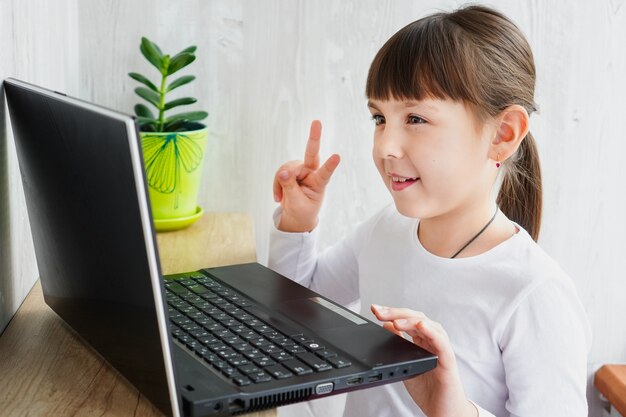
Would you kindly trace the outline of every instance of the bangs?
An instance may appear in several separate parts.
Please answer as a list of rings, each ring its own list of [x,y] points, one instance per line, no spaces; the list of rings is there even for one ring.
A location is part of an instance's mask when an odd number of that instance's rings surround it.
[[[426,98],[449,99],[463,101],[467,104],[476,105],[480,102],[480,95],[474,86],[480,85],[477,79],[474,46],[463,29],[455,23],[445,18],[444,14],[436,14],[411,23],[392,36],[379,51],[373,61],[368,74],[366,89],[366,97],[377,100],[422,100]]]

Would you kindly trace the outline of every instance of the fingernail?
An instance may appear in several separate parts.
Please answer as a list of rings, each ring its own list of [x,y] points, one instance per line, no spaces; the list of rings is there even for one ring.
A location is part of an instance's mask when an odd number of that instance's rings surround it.
[[[388,308],[386,307],[374,304],[373,305],[374,309],[379,313],[382,314],[384,314],[388,313]]]
[[[279,198],[277,194],[274,194],[274,200],[275,202],[279,202]]]
[[[407,324],[407,320],[405,319],[397,319],[399,320],[395,320],[395,324],[399,326],[403,326]]]
[[[279,172],[278,177],[279,175],[279,179],[285,180],[289,178],[289,171],[286,170],[282,170],[284,171]]]

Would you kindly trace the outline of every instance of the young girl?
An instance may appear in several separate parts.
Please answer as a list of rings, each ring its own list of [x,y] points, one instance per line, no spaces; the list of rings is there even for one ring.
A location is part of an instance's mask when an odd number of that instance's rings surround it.
[[[334,154],[321,167],[318,157],[321,123],[313,121],[303,162],[288,162],[277,171],[274,183],[275,200],[280,202],[270,246],[270,267],[344,305],[360,300],[365,315],[372,313],[389,331],[410,336],[413,342],[439,356],[437,369],[407,381],[348,394],[344,416],[521,416],[525,417],[586,416],[586,359],[591,337],[585,314],[569,276],[537,245],[541,212],[541,182],[537,150],[529,128],[529,114],[534,111],[535,69],[531,49],[519,29],[504,15],[483,6],[469,6],[450,13],[438,13],[409,24],[393,36],[376,55],[369,72],[366,89],[368,106],[375,124],[373,154],[375,164],[395,203],[354,229],[346,239],[318,256],[314,248],[317,222],[325,188],[340,159]]]

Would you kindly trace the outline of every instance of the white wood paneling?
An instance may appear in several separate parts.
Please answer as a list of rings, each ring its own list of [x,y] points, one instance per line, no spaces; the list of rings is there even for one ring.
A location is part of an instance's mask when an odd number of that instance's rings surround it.
[[[66,0],[51,2],[43,0],[18,1],[0,0],[0,80],[13,77],[62,91],[76,91],[78,69],[77,26],[76,1]],[[0,100],[0,334],[38,277],[32,241],[8,114],[6,110],[2,87]]]
[[[245,211],[255,219],[259,260],[267,259],[267,239],[274,207],[271,185],[274,172],[285,161],[301,158],[311,118],[320,118],[324,124],[322,154],[340,153],[343,160],[329,188],[321,219],[321,249],[338,240],[355,224],[389,200],[370,158],[371,127],[363,93],[368,66],[377,50],[391,34],[409,22],[439,9],[451,10],[459,1],[361,0],[258,0],[189,0],[182,2],[151,1],[85,0],[77,3],[78,12],[72,12],[73,1],[56,2],[54,8],[43,1],[0,1],[1,76],[17,74],[35,81],[59,85],[70,93],[129,113],[137,100],[131,90],[137,85],[126,75],[130,70],[150,74],[150,68],[137,51],[142,34],[159,43],[166,51],[175,52],[191,44],[199,45],[197,62],[184,72],[195,74],[199,79],[184,91],[200,99],[196,107],[208,110],[210,132],[200,202],[206,210]],[[586,1],[490,1],[518,23],[533,46],[538,74],[536,99],[541,111],[532,117],[532,130],[539,143],[544,172],[545,202],[541,244],[574,279],[592,324],[595,339],[590,355],[590,373],[602,362],[626,362],[626,330],[622,330],[626,312],[626,255],[626,218],[625,166],[620,159],[626,149],[622,114],[626,109],[626,8],[623,0]],[[0,158],[1,231],[0,260],[14,259],[12,268],[0,262],[0,271],[19,269],[33,258],[15,260],[18,252],[28,253],[28,239],[14,237],[26,233],[25,225],[17,191],[8,191],[6,163]],[[601,416],[599,401],[590,385],[590,416]],[[7,229],[6,205],[11,205],[11,229]],[[5,243],[11,241],[17,249],[7,252]],[[9,163],[9,175],[16,168]],[[73,63],[79,67],[77,78]]]

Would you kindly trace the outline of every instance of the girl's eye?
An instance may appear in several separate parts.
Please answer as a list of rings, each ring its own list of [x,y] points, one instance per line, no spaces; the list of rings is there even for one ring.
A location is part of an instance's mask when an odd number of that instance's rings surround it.
[[[377,114],[376,114],[372,116],[372,119],[377,126],[385,123],[385,120],[384,116]]]
[[[422,124],[427,123],[427,121],[419,116],[412,115],[408,117],[408,123],[411,124]]]

